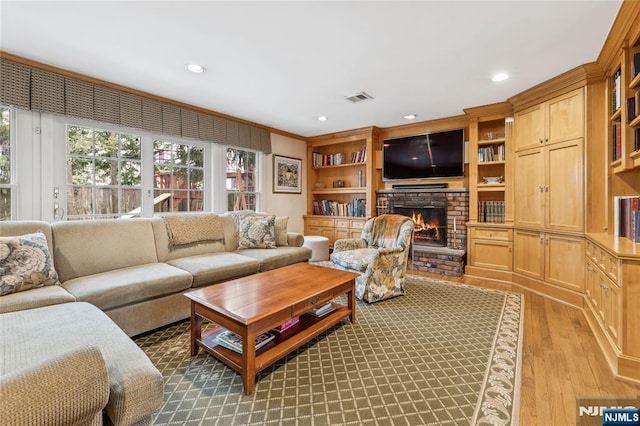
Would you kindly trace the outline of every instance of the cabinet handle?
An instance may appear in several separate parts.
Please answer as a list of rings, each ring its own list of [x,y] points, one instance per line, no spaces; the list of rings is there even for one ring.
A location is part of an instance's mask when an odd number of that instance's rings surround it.
[[[549,191],[549,187],[547,186],[544,187],[544,192],[548,192]]]
[[[539,140],[540,144],[544,143],[543,142],[543,140],[541,137]]]
[[[545,143],[547,143],[549,139],[547,138],[545,138]]]
[[[542,192],[543,192],[543,186],[539,186],[539,191]]]

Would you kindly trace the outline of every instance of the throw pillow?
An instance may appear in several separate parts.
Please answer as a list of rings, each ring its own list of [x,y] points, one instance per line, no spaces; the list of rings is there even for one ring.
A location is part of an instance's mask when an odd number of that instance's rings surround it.
[[[0,296],[49,285],[60,285],[47,244],[46,236],[39,230],[35,233],[18,236],[0,237]]]
[[[275,216],[275,234],[276,246],[288,246],[287,231],[287,226],[289,217],[287,216],[281,217]]]
[[[275,216],[244,216],[239,219],[238,236],[238,249],[255,248],[276,248],[275,229]]]

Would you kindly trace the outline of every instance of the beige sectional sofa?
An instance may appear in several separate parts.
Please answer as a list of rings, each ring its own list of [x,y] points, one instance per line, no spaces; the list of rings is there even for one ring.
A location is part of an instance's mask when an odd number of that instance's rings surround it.
[[[145,355],[128,336],[137,335],[189,317],[189,304],[183,293],[191,289],[307,260],[311,257],[311,250],[303,246],[303,235],[286,231],[286,219],[246,212],[221,214],[180,214],[164,217],[46,223],[37,221],[0,222],[0,237],[24,235],[40,231],[44,234],[60,285],[49,285],[0,296],[0,398],[3,402],[0,412],[0,419],[10,413],[21,400],[14,392],[26,391],[35,371],[41,371],[53,385],[63,369],[59,364],[74,364],[79,357],[100,372],[100,361],[86,355],[98,348],[108,375],[109,397],[104,410],[114,424],[148,424],[162,402],[162,377]],[[79,392],[90,401],[77,398],[60,402],[51,409],[63,410],[68,415],[66,423],[101,424],[102,417],[94,412],[97,395]],[[256,235],[253,223],[275,225],[274,236]],[[177,234],[186,229],[187,239]],[[95,379],[96,390],[100,388],[99,380]],[[87,383],[76,383],[79,390]],[[24,424],[33,423],[24,416]],[[51,363],[61,368],[49,368]],[[246,218],[253,218],[249,226]]]

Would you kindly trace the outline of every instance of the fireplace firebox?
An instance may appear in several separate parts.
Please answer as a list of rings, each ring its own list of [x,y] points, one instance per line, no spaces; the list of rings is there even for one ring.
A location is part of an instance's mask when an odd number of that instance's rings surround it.
[[[417,207],[404,207],[395,205],[393,209],[395,214],[411,217],[414,223],[414,230],[413,245],[425,245],[447,247],[447,211],[446,207],[427,206]]]

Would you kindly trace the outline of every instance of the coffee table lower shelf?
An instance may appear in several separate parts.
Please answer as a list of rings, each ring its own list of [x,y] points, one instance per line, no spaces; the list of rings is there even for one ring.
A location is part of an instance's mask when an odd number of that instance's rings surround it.
[[[255,372],[257,373],[285,356],[351,315],[351,309],[344,305],[334,304],[336,310],[322,317],[317,318],[310,314],[301,314],[299,323],[281,333],[273,332],[275,339],[256,351],[255,362]],[[202,332],[201,338],[196,340],[196,344],[204,350],[225,364],[239,373],[243,374],[243,358],[242,354],[221,346],[215,342],[216,335],[225,330],[221,325]]]

